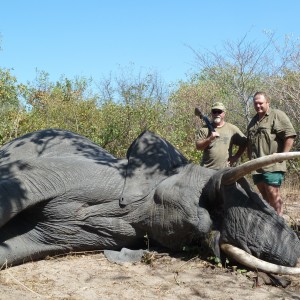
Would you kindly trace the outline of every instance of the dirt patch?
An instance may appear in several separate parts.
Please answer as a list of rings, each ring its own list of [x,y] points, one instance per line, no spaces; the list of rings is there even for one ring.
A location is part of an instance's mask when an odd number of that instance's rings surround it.
[[[213,265],[196,257],[186,261],[181,258],[175,258],[168,255],[153,255],[151,264],[141,263],[119,265],[109,262],[102,253],[95,254],[71,256],[34,262],[0,271],[0,279],[1,299],[85,299],[201,299],[292,299],[300,299],[300,286],[299,277],[284,276],[293,281],[286,289],[266,285],[256,286],[255,281],[256,274],[252,271],[243,274]]]
[[[86,299],[90,300],[99,299],[186,299],[222,299],[227,300],[254,299],[258,300],[275,299],[287,299],[300,300],[300,276],[281,276],[291,281],[290,286],[283,288],[257,283],[257,274],[253,272],[240,273],[240,269],[225,268],[219,267],[196,256],[189,259],[183,257],[153,252],[146,262],[131,263],[120,265],[109,262],[101,252],[94,254],[79,254],[43,260],[29,263],[0,271],[0,299],[4,300],[19,299],[25,300],[40,299],[64,299],[79,300]],[[300,208],[297,193],[290,191],[284,193],[285,201],[286,220],[291,224],[300,225]]]

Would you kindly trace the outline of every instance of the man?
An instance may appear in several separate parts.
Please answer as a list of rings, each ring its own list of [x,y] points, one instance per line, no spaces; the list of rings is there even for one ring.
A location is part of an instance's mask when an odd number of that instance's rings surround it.
[[[247,137],[242,133],[238,127],[225,121],[225,114],[226,110],[224,104],[217,102],[211,106],[212,125],[216,131],[210,132],[207,126],[200,129],[196,143],[196,150],[203,150],[203,154],[201,164],[201,166],[217,170],[225,167],[232,166],[238,160],[245,150],[247,143]],[[238,147],[237,151],[234,156],[232,153],[234,144]]]
[[[248,136],[248,153],[249,159],[253,159],[274,153],[289,152],[293,145],[296,133],[287,115],[281,110],[270,108],[270,100],[266,93],[262,92],[257,92],[253,98],[254,107],[257,113],[252,119],[247,128]],[[264,198],[275,210],[281,217],[283,214],[283,203],[280,194],[280,187],[286,171],[286,162],[283,161],[258,170],[253,173],[253,181]]]

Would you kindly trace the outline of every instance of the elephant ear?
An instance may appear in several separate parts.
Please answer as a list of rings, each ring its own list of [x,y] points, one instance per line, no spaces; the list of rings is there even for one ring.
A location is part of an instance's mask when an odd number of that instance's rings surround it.
[[[130,146],[127,152],[128,163],[126,173],[126,177],[122,194],[120,200],[120,205],[127,205],[143,198],[149,194],[159,183],[175,171],[177,167],[187,164],[188,160],[173,146],[168,142],[157,135],[149,131],[144,131]]]

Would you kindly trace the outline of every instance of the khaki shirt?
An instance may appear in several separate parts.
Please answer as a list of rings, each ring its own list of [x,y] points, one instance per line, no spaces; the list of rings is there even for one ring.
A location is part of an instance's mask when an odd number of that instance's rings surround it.
[[[287,137],[293,137],[297,135],[289,119],[286,114],[282,111],[277,109],[271,109],[271,107],[264,117],[260,121],[257,113],[254,117],[249,124],[247,129],[248,135],[248,153],[249,159],[253,159],[275,153],[279,153],[283,151],[284,142]],[[277,163],[262,168],[253,173],[260,173],[280,171],[285,172],[286,170],[286,162],[285,161]]]
[[[226,122],[222,127],[214,128],[220,135],[203,150],[202,160],[200,164],[205,167],[217,170],[228,166],[228,160],[232,155],[232,149],[234,145],[239,146],[244,146],[247,142],[246,136],[242,133],[238,127],[232,124]],[[210,134],[210,133],[207,127],[204,127],[199,130],[198,135],[198,139],[206,139]]]

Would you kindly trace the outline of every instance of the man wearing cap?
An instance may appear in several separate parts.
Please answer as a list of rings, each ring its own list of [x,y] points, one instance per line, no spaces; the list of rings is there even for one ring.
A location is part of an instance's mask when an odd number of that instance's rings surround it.
[[[270,108],[270,100],[268,96],[265,92],[256,92],[253,98],[254,107],[257,113],[250,122],[247,129],[248,137],[248,153],[249,159],[253,159],[274,153],[289,152],[293,145],[296,134],[295,130],[288,117],[283,111],[276,109]],[[279,215],[283,216],[283,202],[280,193],[280,189],[286,170],[286,162],[282,161],[255,171],[252,176],[255,184],[265,200],[272,206]]]
[[[247,145],[247,137],[242,133],[238,127],[225,121],[225,107],[222,102],[217,102],[212,105],[211,111],[212,121],[212,125],[215,130],[211,132],[207,126],[202,127],[199,131],[195,149],[204,151],[201,162],[201,166],[217,170],[226,167],[231,166],[238,161],[238,160],[243,153]],[[238,147],[237,152],[233,155],[232,151],[234,145]]]

